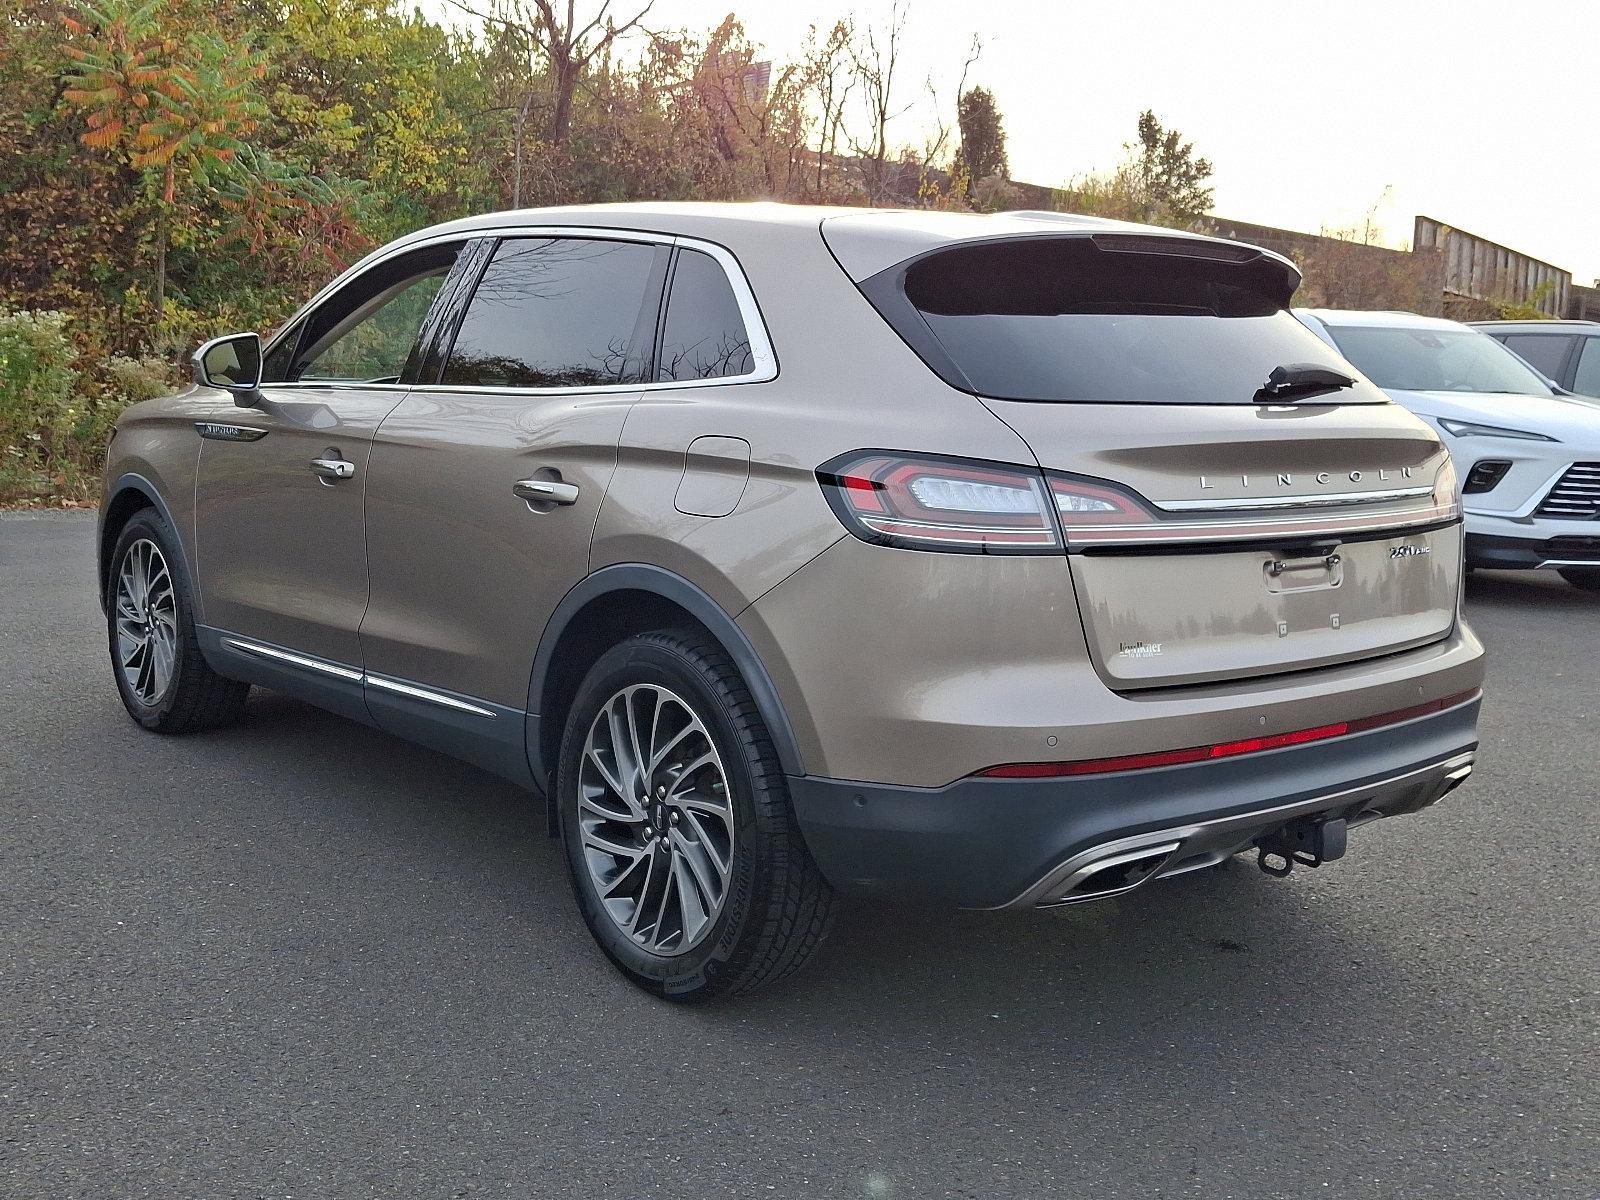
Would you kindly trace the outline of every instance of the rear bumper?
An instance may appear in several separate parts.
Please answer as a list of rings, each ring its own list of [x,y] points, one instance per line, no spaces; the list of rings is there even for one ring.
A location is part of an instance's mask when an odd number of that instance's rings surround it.
[[[790,779],[796,815],[814,857],[829,880],[844,891],[910,897],[968,908],[1032,907],[1060,901],[1084,870],[1117,854],[1162,854],[1162,863],[1147,879],[1209,866],[1293,819],[1326,814],[1358,822],[1420,810],[1441,798],[1469,772],[1477,746],[1478,698],[1452,709],[1393,726],[1323,742],[1215,761],[1102,775],[1049,780],[965,779],[942,788],[911,788],[809,777]]]
[[[1585,521],[1583,532],[1524,537],[1468,532],[1465,549],[1467,565],[1495,569],[1532,569],[1571,566],[1600,566],[1600,524]],[[1564,528],[1578,523],[1564,522]]]

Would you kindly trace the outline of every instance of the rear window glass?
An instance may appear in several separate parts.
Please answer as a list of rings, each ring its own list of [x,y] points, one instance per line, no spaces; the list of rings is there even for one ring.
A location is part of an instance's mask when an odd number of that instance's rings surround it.
[[[1191,257],[1179,243],[1164,253],[1126,253],[1099,249],[1089,238],[1027,240],[962,246],[917,261],[905,273],[904,295],[969,388],[983,396],[1013,400],[1190,404],[1250,404],[1276,366],[1308,363],[1342,368],[1339,356],[1283,307],[1289,296],[1284,268],[1241,249],[1242,261]],[[1383,399],[1366,388],[1338,393],[1339,401]]]
[[[1343,353],[1356,367],[1379,387],[1413,391],[1550,395],[1550,389],[1536,373],[1494,338],[1476,331],[1333,326],[1328,330]]]

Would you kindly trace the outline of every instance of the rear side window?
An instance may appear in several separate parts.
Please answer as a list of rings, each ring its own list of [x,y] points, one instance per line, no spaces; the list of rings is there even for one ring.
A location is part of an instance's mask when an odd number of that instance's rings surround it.
[[[672,278],[657,376],[661,382],[739,377],[754,372],[750,339],[735,293],[721,264],[703,251],[680,250]]]
[[[983,396],[1026,401],[1197,404],[1250,404],[1276,366],[1309,363],[1343,369],[1339,356],[1285,309],[1296,279],[1282,264],[1248,248],[1158,238],[1038,237],[955,246],[863,282],[863,291],[934,369],[952,383]],[[1382,402],[1382,395],[1364,384],[1337,393],[1338,402]]]
[[[1584,339],[1582,352],[1578,363],[1573,390],[1582,395],[1600,397],[1600,337],[1589,337]]]
[[[467,307],[441,379],[444,384],[516,387],[578,387],[642,382],[648,367],[656,306],[649,294],[658,248],[633,242],[570,238],[506,239],[495,251]]]
[[[1537,334],[1533,335],[1507,335],[1503,341],[1506,345],[1548,378],[1559,380],[1571,342],[1570,337]]]

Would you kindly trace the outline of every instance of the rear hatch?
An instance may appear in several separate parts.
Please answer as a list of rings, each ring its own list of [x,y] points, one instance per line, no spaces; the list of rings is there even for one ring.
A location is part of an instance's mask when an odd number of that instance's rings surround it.
[[[1456,618],[1462,536],[1448,456],[1430,430],[1365,380],[1285,309],[1299,276],[1286,259],[1225,241],[1124,231],[1057,233],[1046,227],[1015,236],[937,246],[857,280],[865,295],[935,372],[978,398],[1023,438],[1051,481],[1089,647],[1103,679],[1119,690],[1185,685],[1308,669],[1402,651],[1447,636]],[[847,271],[850,254],[838,251],[857,229],[824,229]]]

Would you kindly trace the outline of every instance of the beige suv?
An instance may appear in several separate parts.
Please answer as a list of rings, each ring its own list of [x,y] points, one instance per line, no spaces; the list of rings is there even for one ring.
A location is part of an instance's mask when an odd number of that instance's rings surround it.
[[[1108,897],[1251,850],[1274,873],[1339,857],[1351,826],[1433,804],[1472,770],[1483,652],[1458,612],[1462,533],[1449,457],[1425,425],[1388,400],[1285,310],[1299,275],[1286,259],[1232,242],[1075,217],[660,204],[499,213],[419,231],[373,253],[328,286],[263,347],[253,333],[212,341],[196,355],[196,387],[128,410],[111,444],[100,536],[101,582],[116,684],[132,717],[154,732],[185,732],[239,719],[250,685],[267,686],[478,764],[544,796],[550,829],[563,839],[578,907],[601,948],[633,982],[676,999],[701,999],[783,977],[824,938],[837,892],[911,896],[972,908],[1036,908]]]

